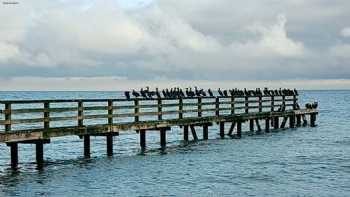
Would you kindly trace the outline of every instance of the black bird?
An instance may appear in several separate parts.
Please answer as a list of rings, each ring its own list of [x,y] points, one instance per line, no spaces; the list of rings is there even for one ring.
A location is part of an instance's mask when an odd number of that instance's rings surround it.
[[[130,92],[129,91],[125,91],[124,94],[127,100],[130,100]]]
[[[142,97],[147,98],[146,92],[147,91],[143,90],[143,88],[141,88],[140,93]]]
[[[228,97],[228,91],[226,90],[223,91],[224,96]]]
[[[158,98],[161,98],[161,96],[157,87],[155,93]]]
[[[210,97],[213,97],[214,96],[211,90],[212,89],[208,89],[208,93]]]
[[[132,94],[133,96],[137,98],[138,97],[141,95],[136,91],[134,90],[133,89]]]
[[[219,87],[218,92],[220,96],[223,96],[223,93]]]
[[[298,96],[298,92],[295,88],[293,91],[294,91],[294,95],[297,96]]]
[[[311,104],[311,106],[313,109],[317,109],[318,105],[318,102],[315,102]]]

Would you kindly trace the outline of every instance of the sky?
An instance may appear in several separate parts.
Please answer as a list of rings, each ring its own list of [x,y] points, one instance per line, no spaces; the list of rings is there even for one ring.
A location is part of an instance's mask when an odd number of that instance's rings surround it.
[[[197,85],[204,88],[267,87],[275,88],[286,87],[305,89],[350,89],[350,0],[210,0],[80,0],[25,0],[8,1],[0,0],[0,90],[122,90],[142,87],[147,85],[161,87],[179,86],[184,87]],[[18,2],[10,5],[4,2]]]

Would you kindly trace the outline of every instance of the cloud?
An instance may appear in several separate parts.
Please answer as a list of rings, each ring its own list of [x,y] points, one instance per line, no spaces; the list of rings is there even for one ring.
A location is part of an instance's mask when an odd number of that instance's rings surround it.
[[[341,32],[340,34],[344,37],[350,37],[350,27],[346,27],[348,28],[344,28]]]
[[[284,1],[266,0],[237,1],[227,0],[212,1],[208,0],[172,0],[122,4],[118,1],[111,0],[101,1],[94,0],[60,1],[21,1],[17,7],[0,5],[0,77],[44,77],[49,78],[120,77],[130,81],[145,80],[185,80],[230,81],[235,80],[328,79],[350,78],[350,70],[345,59],[349,57],[349,44],[347,38],[350,34],[346,18],[350,18],[350,1],[336,0],[331,2],[315,0],[306,1],[300,0],[288,0]]]

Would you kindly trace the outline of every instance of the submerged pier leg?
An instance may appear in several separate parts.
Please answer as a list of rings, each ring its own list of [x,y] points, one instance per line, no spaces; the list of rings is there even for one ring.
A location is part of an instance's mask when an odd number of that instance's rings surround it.
[[[223,140],[225,136],[225,132],[224,134],[225,131],[224,128],[225,130],[225,123],[224,122],[220,122],[220,136]]]
[[[259,121],[259,119],[255,119],[255,121],[257,128],[257,132],[261,132],[261,127]]]
[[[194,140],[197,141],[198,141],[198,137],[195,130],[194,125],[190,125],[191,132]]]
[[[162,149],[165,149],[166,147],[166,129],[165,128],[161,128],[160,131],[160,145]]]
[[[107,144],[106,142],[107,148],[107,156],[112,156],[113,154],[113,135],[108,135],[106,136],[106,140]]]
[[[142,150],[145,150],[146,148],[146,132],[143,128],[141,131],[140,129],[140,146]]]
[[[43,146],[44,144],[42,140],[39,140],[35,142],[36,146],[36,160],[38,168],[42,168],[43,167],[44,159],[44,155]]]
[[[85,135],[83,136],[84,144],[84,156],[85,158],[89,158],[90,156],[90,135]]]
[[[188,131],[189,127],[190,126],[186,125],[184,127],[184,132],[183,133],[184,137],[184,141],[186,141],[186,143],[189,139]]]
[[[203,140],[208,140],[208,125],[203,125]]]
[[[279,117],[277,116],[275,117],[274,118],[274,122],[273,120],[274,124],[274,129],[278,129],[279,127]]]
[[[14,142],[15,143],[9,143],[6,145],[10,147],[11,159],[11,167],[14,171],[15,170],[18,168],[18,143]]]
[[[250,131],[254,131],[254,119],[251,119],[249,120],[250,124],[249,125]]]
[[[310,114],[310,126],[312,127],[316,127],[316,123],[315,125],[316,119],[316,114]]]
[[[268,133],[270,132],[270,118],[266,118],[265,121],[265,132]]]
[[[237,123],[237,137],[240,138],[242,137],[242,123],[243,122],[239,121]]]
[[[291,128],[295,128],[295,115],[291,115],[289,118],[289,127]]]
[[[296,118],[296,123],[297,121],[296,125],[297,127],[301,127],[301,115],[297,115]]]

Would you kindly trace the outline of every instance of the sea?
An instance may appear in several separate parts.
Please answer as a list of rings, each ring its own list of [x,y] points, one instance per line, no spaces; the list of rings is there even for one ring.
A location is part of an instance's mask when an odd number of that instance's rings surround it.
[[[345,90],[319,91],[300,91],[300,103],[319,101],[319,113],[316,127],[304,127],[280,130],[269,133],[256,134],[244,131],[242,139],[219,139],[217,124],[209,128],[209,141],[201,140],[187,144],[183,142],[182,132],[180,128],[175,127],[167,134],[167,147],[165,151],[159,149],[159,133],[155,131],[147,133],[147,152],[141,152],[139,145],[139,136],[133,131],[124,132],[114,138],[114,157],[106,157],[106,140],[102,137],[92,137],[91,142],[91,158],[87,159],[83,157],[83,141],[77,136],[71,136],[52,138],[51,143],[44,146],[44,153],[45,165],[43,169],[37,169],[35,163],[35,146],[30,144],[19,144],[19,171],[10,170],[10,151],[6,144],[0,144],[0,197],[15,196],[82,196],[86,197],[113,196],[266,196],[313,196],[317,197],[342,196],[350,196],[350,91]],[[2,92],[0,94],[0,100],[13,99],[45,99],[94,98],[120,98],[123,92]]]

